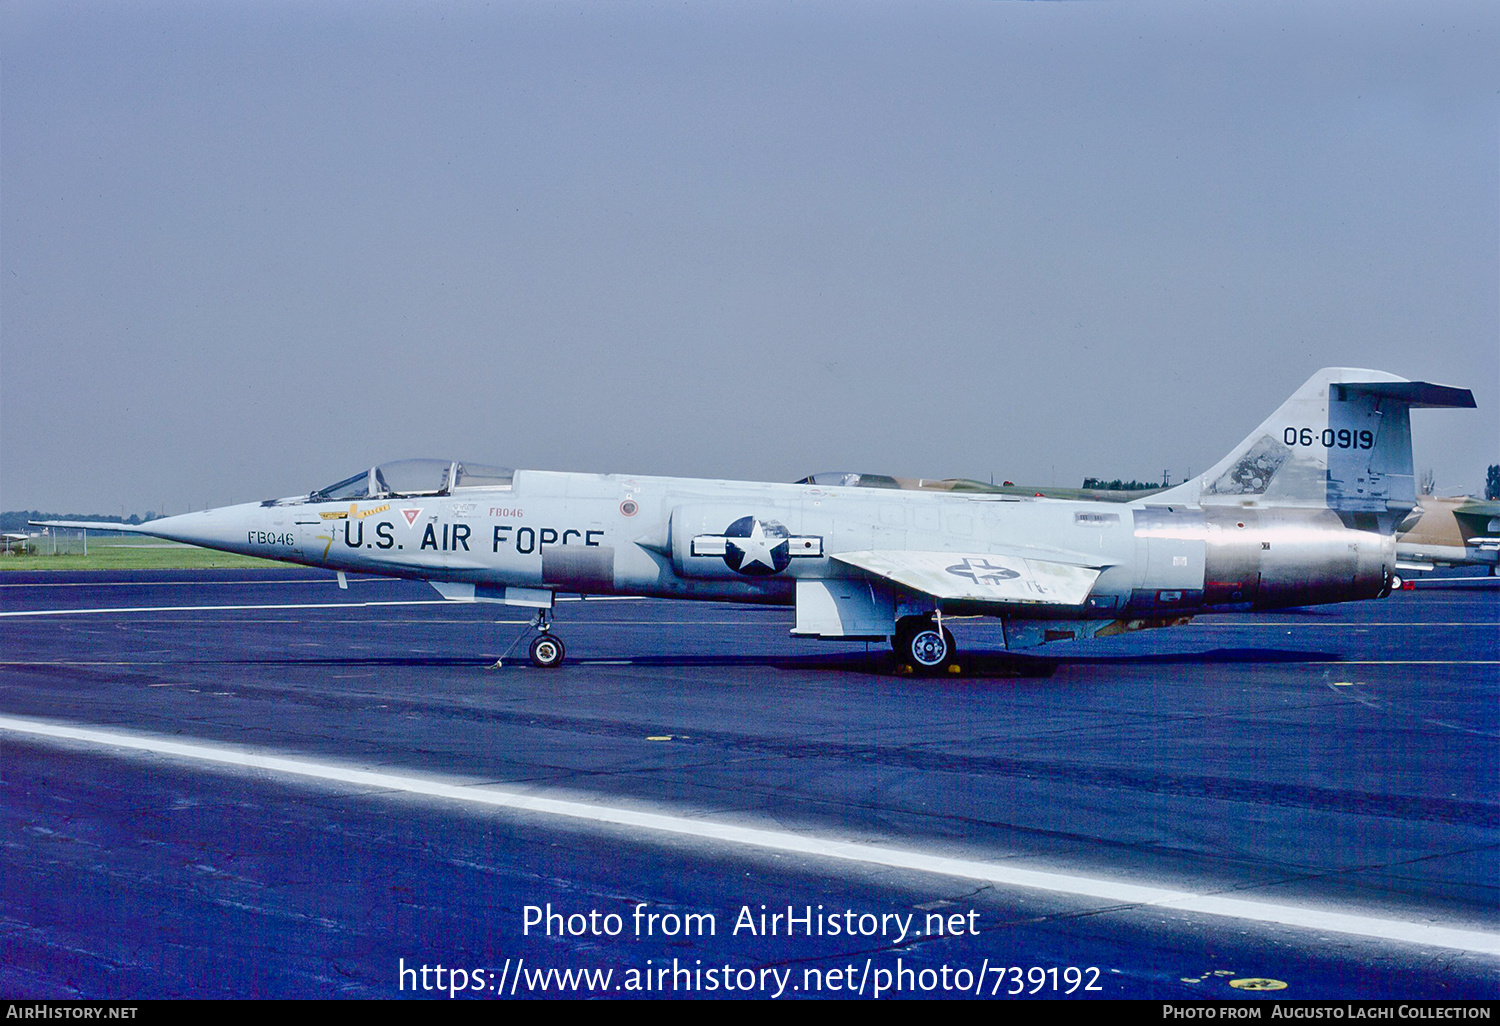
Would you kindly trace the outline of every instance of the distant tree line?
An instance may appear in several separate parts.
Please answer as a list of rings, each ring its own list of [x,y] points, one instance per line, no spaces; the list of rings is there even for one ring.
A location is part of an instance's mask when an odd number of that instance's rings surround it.
[[[1500,464],[1488,466],[1485,491],[1485,499],[1490,500],[1500,499]]]
[[[1164,486],[1159,483],[1149,483],[1132,480],[1126,481],[1121,479],[1103,480],[1104,479],[1084,478],[1082,488],[1086,489],[1120,491],[1130,491],[1159,489]]]

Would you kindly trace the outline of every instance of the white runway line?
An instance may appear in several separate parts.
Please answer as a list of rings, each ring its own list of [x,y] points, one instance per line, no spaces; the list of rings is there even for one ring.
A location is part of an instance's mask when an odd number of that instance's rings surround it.
[[[30,582],[15,583],[0,581],[0,589],[12,588],[29,590],[47,588],[161,587],[206,587],[229,586],[237,587],[288,584],[325,586],[335,584],[335,577],[322,578],[211,581],[197,580],[98,581]],[[398,578],[369,577],[348,577],[349,584],[389,582]]]
[[[381,607],[448,605],[459,607],[471,607],[477,605],[504,605],[499,603],[476,603],[459,600],[433,599],[429,600],[384,600],[319,603],[247,604],[134,607],[101,607],[62,609],[0,611],[0,618],[183,612],[266,610],[350,609]],[[650,620],[613,620],[570,622],[569,628],[584,622],[591,627],[668,626],[681,625],[718,626],[744,626],[741,620],[654,619]],[[574,596],[558,596],[557,602],[583,602],[587,604],[604,601],[643,601],[630,596],[612,597],[591,597],[585,600]],[[527,624],[533,621],[528,620],[495,620],[495,624]]]
[[[445,599],[422,600],[313,603],[172,606],[134,607],[110,607],[70,609],[10,611],[0,612],[0,617],[27,617],[127,613],[184,612],[283,609],[319,609],[394,606],[445,605],[450,601]]]
[[[1441,627],[1500,626],[1500,621],[1351,621],[1339,623],[1307,623],[1294,625],[1299,629],[1364,629],[1374,627]],[[1276,628],[1285,629],[1286,622],[1273,623],[1249,621],[1216,622],[1196,621],[1190,626],[1213,628]]]
[[[1500,956],[1500,934],[1344,912],[1269,903],[1152,887],[1112,880],[1032,870],[802,834],[717,823],[666,814],[523,794],[487,785],[466,785],[437,779],[366,770],[334,764],[57,724],[0,716],[0,731],[32,737],[75,741],[412,794],[767,849],[994,883],[1001,886],[1044,890],[1125,905],[1138,905]]]

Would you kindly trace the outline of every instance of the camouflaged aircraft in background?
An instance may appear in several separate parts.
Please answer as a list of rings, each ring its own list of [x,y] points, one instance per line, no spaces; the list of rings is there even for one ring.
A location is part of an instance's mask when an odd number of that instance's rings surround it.
[[[565,653],[550,616],[557,593],[637,596],[776,604],[795,607],[795,637],[891,640],[899,660],[928,673],[953,665],[957,649],[944,617],[979,614],[1000,618],[1009,650],[1181,623],[1198,613],[1257,610],[1383,597],[1397,576],[1395,529],[1416,507],[1408,410],[1414,407],[1474,407],[1470,391],[1354,368],[1321,370],[1211,470],[1178,486],[1124,504],[978,492],[858,488],[812,480],[787,484],[517,470],[446,460],[409,460],[375,466],[312,493],[173,516],[133,527],[54,520],[48,526],[125,530],[202,546],[330,569],[428,580],[448,600],[503,603],[537,610],[530,658],[537,667],[558,666]]]
[[[1470,497],[1447,498],[1424,495],[1419,497],[1417,506],[1398,528],[1397,545],[1397,570],[1407,572],[1430,571],[1440,566],[1486,566],[1491,575],[1500,576],[1500,501],[1475,499]]]

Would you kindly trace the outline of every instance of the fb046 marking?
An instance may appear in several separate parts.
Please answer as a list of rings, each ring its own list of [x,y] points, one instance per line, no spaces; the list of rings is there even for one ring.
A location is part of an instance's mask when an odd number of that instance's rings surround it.
[[[1338,429],[1326,428],[1319,432],[1307,427],[1300,428],[1288,427],[1284,429],[1284,443],[1288,446],[1307,446],[1320,445],[1325,448],[1358,449],[1371,449],[1374,445],[1373,432],[1366,430]]]
[[[284,533],[277,533],[262,531],[248,531],[247,544],[271,545],[293,547],[293,536],[290,532]]]

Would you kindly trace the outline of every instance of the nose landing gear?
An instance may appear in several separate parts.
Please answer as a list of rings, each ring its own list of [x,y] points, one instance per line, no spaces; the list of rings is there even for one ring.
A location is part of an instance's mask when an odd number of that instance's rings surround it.
[[[545,669],[556,668],[562,664],[565,654],[565,646],[561,639],[552,633],[550,611],[546,609],[538,609],[531,622],[494,664],[495,669],[504,666],[504,661],[527,636],[533,629],[538,633],[529,646],[529,659],[535,667]]]

